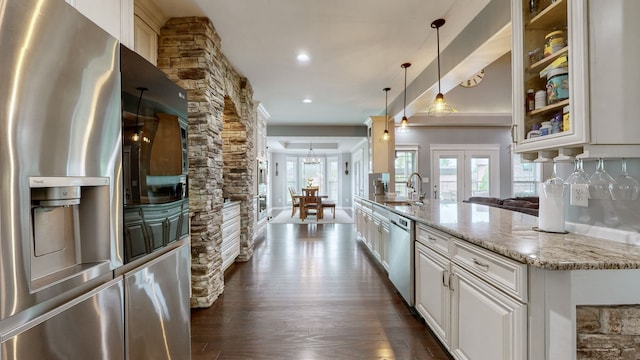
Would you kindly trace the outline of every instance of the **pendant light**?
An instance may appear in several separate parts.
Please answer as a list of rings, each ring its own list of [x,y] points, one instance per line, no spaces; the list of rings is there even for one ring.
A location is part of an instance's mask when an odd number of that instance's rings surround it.
[[[388,141],[390,136],[388,129],[388,91],[392,89],[388,87],[382,89],[385,91],[385,129],[383,133],[382,139],[385,141]]]
[[[404,63],[400,66],[405,69],[404,70],[404,102],[403,115],[402,119],[400,123],[400,128],[404,130],[405,129],[407,128],[408,124],[408,120],[406,116],[406,100],[407,80],[407,68],[411,66],[411,63]]]
[[[428,115],[433,116],[439,116],[457,111],[447,104],[441,91],[441,87],[440,80],[441,77],[440,72],[440,57],[439,34],[439,28],[445,24],[445,19],[436,19],[431,24],[431,28],[435,28],[437,32],[437,54],[438,76],[438,93],[435,98],[434,101],[428,110]]]
[[[312,148],[312,143],[310,143],[310,149],[305,159],[303,159],[303,163],[306,164],[319,164],[320,162],[319,158],[317,157]]]

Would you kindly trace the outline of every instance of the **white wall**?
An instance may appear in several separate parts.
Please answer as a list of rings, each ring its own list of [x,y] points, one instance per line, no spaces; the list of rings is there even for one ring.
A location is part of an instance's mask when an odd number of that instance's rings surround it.
[[[511,155],[509,147],[511,142],[510,128],[500,127],[412,127],[410,133],[396,133],[396,145],[415,145],[419,146],[419,158],[418,171],[424,177],[429,177],[430,181],[423,191],[427,191],[427,198],[432,198],[433,191],[432,186],[432,181],[430,151],[430,144],[498,144],[500,149],[500,198],[511,197]]]

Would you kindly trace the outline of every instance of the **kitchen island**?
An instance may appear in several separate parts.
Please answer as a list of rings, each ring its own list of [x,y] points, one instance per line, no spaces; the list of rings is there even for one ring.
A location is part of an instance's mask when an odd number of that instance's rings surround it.
[[[622,242],[573,233],[555,234],[534,231],[538,223],[534,216],[476,204],[430,201],[421,206],[404,203],[378,203],[357,197],[355,204],[356,225],[361,239],[375,231],[364,231],[368,212],[375,214],[377,210],[390,211],[415,221],[414,245],[415,308],[454,357],[460,359],[577,359],[597,354],[621,358],[637,351],[639,320],[634,314],[640,313],[640,286],[635,286],[640,278],[640,246],[634,241],[638,234],[622,234]],[[488,341],[480,334],[493,334]],[[380,243],[377,248],[384,249],[386,244]]]

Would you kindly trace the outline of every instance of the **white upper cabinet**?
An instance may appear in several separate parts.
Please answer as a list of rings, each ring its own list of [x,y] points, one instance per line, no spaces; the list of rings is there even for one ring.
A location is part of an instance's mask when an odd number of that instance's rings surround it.
[[[514,122],[513,135],[517,152],[531,151],[581,145],[589,141],[587,61],[588,57],[586,31],[586,3],[581,0],[558,0],[552,3],[541,0],[537,11],[530,12],[530,0],[517,0],[512,3],[513,49],[512,63],[513,67],[513,100]],[[568,73],[561,81],[564,87],[569,87],[569,98],[563,94],[549,101],[545,95],[543,104],[537,103],[533,110],[526,105],[527,89],[547,93],[547,77],[540,74],[543,70],[565,59]],[[569,111],[569,120],[567,124],[547,135],[535,137],[531,130],[559,114],[561,120],[566,106]],[[544,45],[550,37],[549,45]],[[554,31],[558,35],[553,39]]]
[[[637,45],[640,37],[640,23],[638,19],[640,12],[640,0],[609,0],[605,1],[589,1],[589,8],[590,84],[591,108],[591,142],[595,144],[640,144],[640,126],[638,106],[640,95],[640,49]]]
[[[594,1],[576,0],[539,0],[539,9],[530,12],[530,0],[516,0],[512,5],[513,54],[512,58],[513,74],[513,137],[516,153],[534,153],[538,151],[572,149],[574,153],[584,152],[586,157],[640,157],[640,124],[637,120],[637,111],[631,107],[640,95],[640,68],[636,65],[640,59],[640,50],[632,45],[640,35],[640,25],[635,19],[640,12],[640,2],[633,0]],[[544,106],[534,103],[533,111],[527,104],[527,89],[547,93]],[[552,126],[556,119],[560,120],[548,135],[537,136],[535,128],[548,120]],[[555,66],[566,60],[566,75],[546,76]],[[568,121],[561,120],[568,111]]]
[[[134,0],[115,0],[105,1],[83,0],[66,0],[66,2],[75,7],[78,11],[125,45],[132,48],[134,40],[133,37]]]

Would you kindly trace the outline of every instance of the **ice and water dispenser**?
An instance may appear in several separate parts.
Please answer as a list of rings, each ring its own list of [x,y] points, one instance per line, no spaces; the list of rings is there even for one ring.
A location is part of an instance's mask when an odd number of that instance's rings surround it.
[[[109,178],[95,177],[31,177],[30,182],[31,204],[31,249],[30,268],[31,292],[36,291],[76,276],[91,277],[109,271],[111,241],[109,224],[110,196]]]

